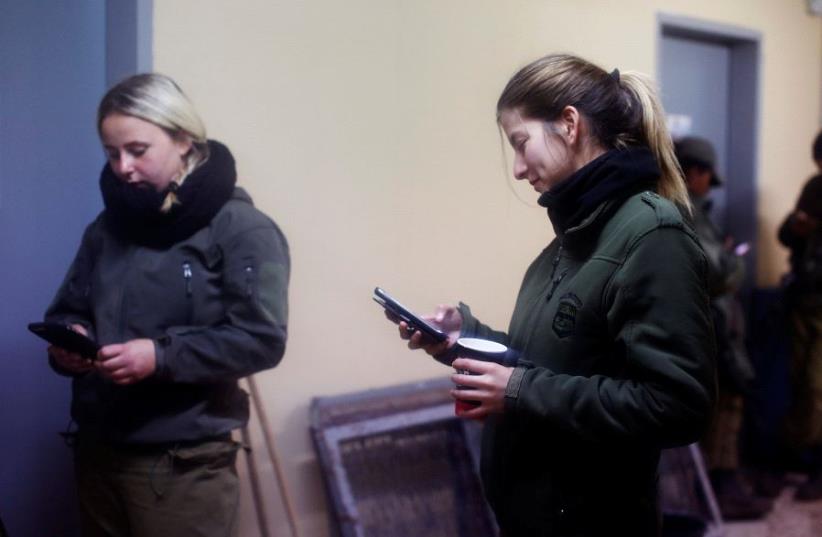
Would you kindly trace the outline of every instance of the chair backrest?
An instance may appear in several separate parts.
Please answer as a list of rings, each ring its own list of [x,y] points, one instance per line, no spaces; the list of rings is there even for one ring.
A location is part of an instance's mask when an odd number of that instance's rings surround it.
[[[491,513],[483,497],[477,472],[479,425],[454,418],[454,403],[448,394],[452,385],[447,378],[333,397],[314,398],[311,410],[312,434],[331,507],[333,530],[344,537],[395,537],[399,535],[424,535],[430,537],[496,537],[497,531]]]

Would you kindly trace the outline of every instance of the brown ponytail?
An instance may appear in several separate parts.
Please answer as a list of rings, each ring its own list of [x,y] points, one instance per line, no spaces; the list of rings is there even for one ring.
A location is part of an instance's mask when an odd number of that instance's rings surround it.
[[[629,92],[633,101],[639,103],[638,110],[641,116],[640,121],[642,140],[651,150],[654,154],[661,171],[661,176],[657,186],[657,192],[662,196],[681,205],[690,211],[691,207],[690,201],[682,171],[675,156],[672,139],[667,128],[664,111],[654,84],[648,76],[642,73],[632,71],[621,74],[621,85],[625,91]]]

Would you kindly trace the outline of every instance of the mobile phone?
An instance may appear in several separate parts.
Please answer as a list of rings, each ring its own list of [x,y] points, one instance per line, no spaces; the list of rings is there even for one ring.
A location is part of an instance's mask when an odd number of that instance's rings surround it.
[[[100,348],[99,344],[90,338],[74,330],[69,326],[64,324],[52,322],[37,322],[28,324],[28,329],[33,333],[52,344],[68,351],[76,353],[87,359],[95,360],[98,352]]]
[[[447,334],[443,332],[424,320],[400,303],[379,287],[375,287],[373,294],[373,299],[382,306],[391,314],[398,319],[405,322],[412,330],[422,332],[424,337],[437,342],[444,342],[447,338]]]

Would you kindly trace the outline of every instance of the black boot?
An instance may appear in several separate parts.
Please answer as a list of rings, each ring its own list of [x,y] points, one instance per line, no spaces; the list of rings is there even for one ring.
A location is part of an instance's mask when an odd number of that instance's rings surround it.
[[[798,487],[795,493],[794,498],[798,501],[813,501],[822,499],[822,470],[815,470],[809,474],[808,480]]]
[[[770,510],[772,506],[772,500],[755,495],[743,481],[740,472],[736,470],[714,470],[709,474],[722,517],[726,520],[752,520],[764,517]]]
[[[822,448],[815,446],[808,450],[809,469],[807,481],[797,488],[794,498],[799,501],[812,501],[822,499]]]
[[[755,495],[765,498],[773,499],[779,496],[785,486],[785,478],[784,473],[771,469],[756,468],[749,471],[748,476],[748,480],[751,484]]]

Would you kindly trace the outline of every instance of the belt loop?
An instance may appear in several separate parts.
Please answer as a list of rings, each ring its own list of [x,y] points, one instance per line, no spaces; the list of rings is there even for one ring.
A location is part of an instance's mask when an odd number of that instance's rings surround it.
[[[166,486],[173,475],[174,466],[174,462],[179,447],[179,443],[176,443],[172,448],[159,455],[152,466],[151,472],[149,478],[150,487],[154,493],[158,498],[162,497],[165,491],[165,490],[159,490],[155,483],[155,479],[157,476],[157,468],[164,457],[169,457],[169,467],[166,476]]]

